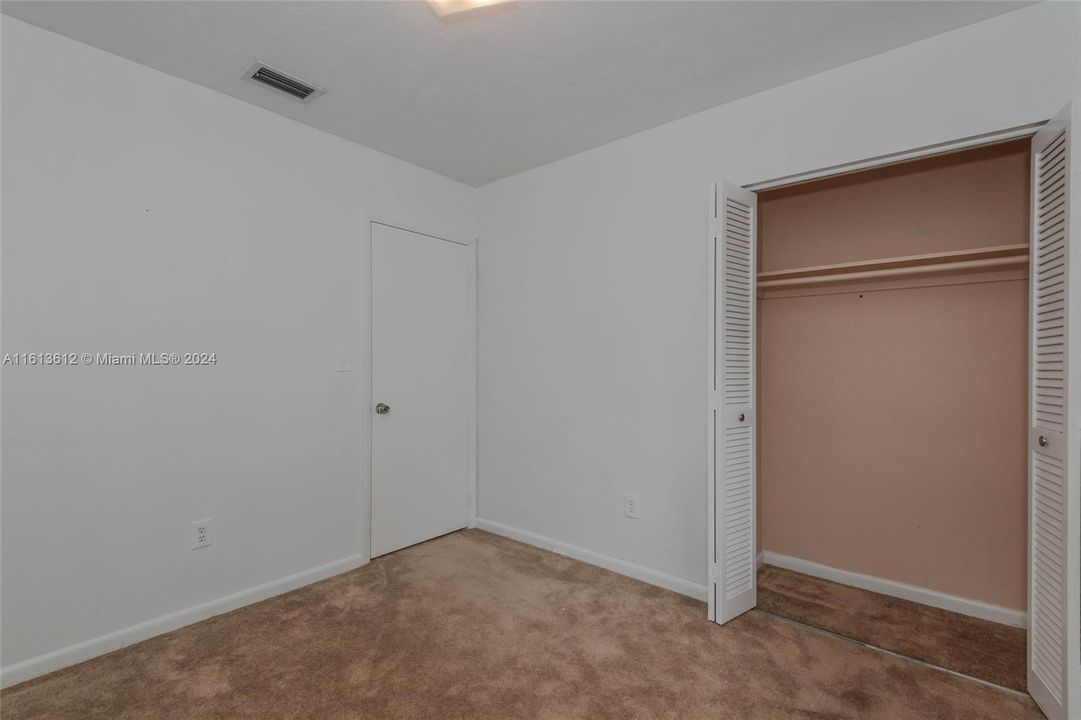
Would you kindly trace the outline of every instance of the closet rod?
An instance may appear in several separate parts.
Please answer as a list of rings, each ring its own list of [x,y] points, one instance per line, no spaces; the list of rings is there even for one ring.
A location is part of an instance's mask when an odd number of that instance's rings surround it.
[[[757,286],[761,289],[802,286],[904,277],[984,271],[1024,267],[1028,264],[1029,247],[1026,243],[946,253],[938,253],[843,264],[766,272],[757,274]]]

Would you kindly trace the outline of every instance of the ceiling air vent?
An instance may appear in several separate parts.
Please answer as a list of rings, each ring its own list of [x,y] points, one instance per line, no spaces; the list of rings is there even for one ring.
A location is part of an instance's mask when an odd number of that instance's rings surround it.
[[[323,89],[306,82],[260,62],[256,62],[247,72],[244,76],[250,80],[268,86],[306,103],[323,93]]]

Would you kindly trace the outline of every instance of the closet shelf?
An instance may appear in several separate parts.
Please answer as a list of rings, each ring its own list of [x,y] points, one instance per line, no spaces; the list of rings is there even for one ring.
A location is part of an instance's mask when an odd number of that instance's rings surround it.
[[[1020,244],[996,246],[967,250],[907,256],[865,261],[757,273],[757,286],[761,289],[805,286],[906,277],[975,272],[982,272],[1025,267],[1029,261],[1029,244]]]

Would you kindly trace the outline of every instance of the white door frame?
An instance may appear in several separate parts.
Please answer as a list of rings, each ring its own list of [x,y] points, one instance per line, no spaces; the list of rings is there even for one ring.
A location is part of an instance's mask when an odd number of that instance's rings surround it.
[[[719,189],[726,179],[720,178],[708,186],[709,225],[708,249],[709,286],[708,291],[707,372],[705,392],[707,412],[707,502],[708,513],[707,536],[707,573],[708,617],[712,620],[716,617],[715,594],[711,586],[715,579],[716,477],[714,438],[716,430],[713,393],[716,364],[716,262],[713,238],[713,220]],[[846,163],[778,177],[741,184],[743,188],[757,193],[819,179],[828,178],[987,145],[1033,136],[1048,121],[1041,121],[1024,125]],[[761,564],[761,552],[755,536],[755,555]]]
[[[745,189],[758,192],[804,183],[808,181],[833,177],[925,158],[1032,136],[1049,121],[1038,122],[911,149],[817,169],[755,182],[742,185]]]
[[[468,435],[467,497],[468,503],[467,528],[476,528],[477,519],[477,341],[477,238],[465,241],[451,239],[411,228],[406,224],[379,219],[371,219],[368,224],[367,235],[368,296],[367,301],[368,330],[367,339],[368,350],[366,384],[368,404],[363,432],[367,442],[367,472],[363,474],[361,494],[366,506],[362,511],[362,518],[365,526],[362,531],[363,555],[365,563],[371,561],[372,535],[373,433],[374,397],[373,377],[372,373],[374,348],[372,333],[374,305],[372,293],[374,285],[374,267],[372,262],[373,225],[381,225],[464,246],[468,252],[467,266],[469,275],[469,309],[467,330],[469,335],[467,343],[469,375],[467,393],[469,400],[466,408]]]

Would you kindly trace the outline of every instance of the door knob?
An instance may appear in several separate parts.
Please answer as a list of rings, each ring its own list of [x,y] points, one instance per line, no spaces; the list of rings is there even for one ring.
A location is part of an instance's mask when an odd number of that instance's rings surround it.
[[[389,414],[390,410],[390,406],[384,403],[378,403],[375,409],[377,414],[382,415]]]
[[[1040,447],[1045,447],[1048,445],[1048,441],[1046,437],[1047,436],[1040,435],[1038,438],[1038,443]]]
[[[745,421],[746,417],[745,413],[740,413],[738,416],[738,420],[739,422],[743,422]]]

